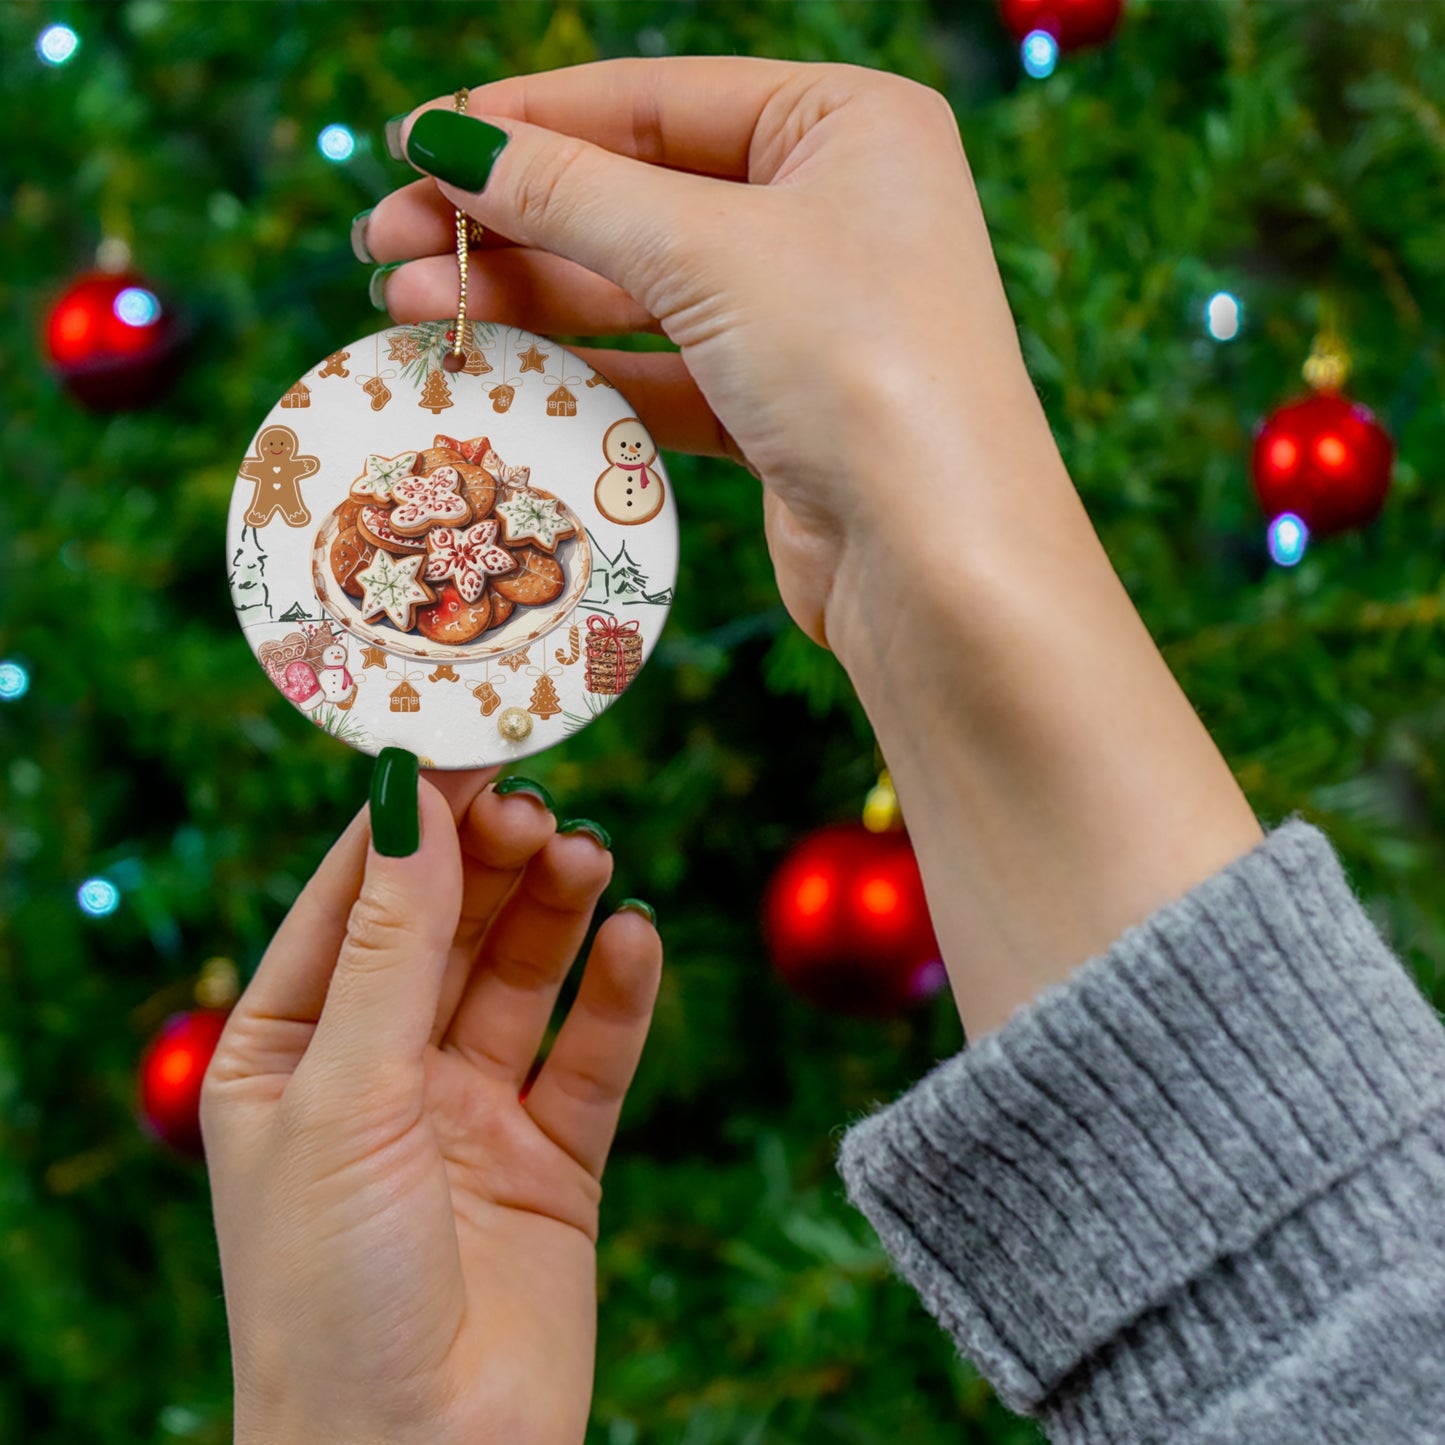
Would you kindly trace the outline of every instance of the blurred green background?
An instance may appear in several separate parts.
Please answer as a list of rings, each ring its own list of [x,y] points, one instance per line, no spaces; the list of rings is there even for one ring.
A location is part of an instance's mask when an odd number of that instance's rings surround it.
[[[1332,834],[1375,916],[1438,1002],[1445,993],[1441,603],[1445,212],[1445,6],[1405,3],[1262,4],[1135,0],[1114,43],[1029,81],[988,0],[971,3],[168,3],[135,1],[0,8],[2,453],[0,460],[0,654],[30,669],[30,692],[0,710],[0,1440],[62,1445],[229,1441],[231,1373],[205,1170],[147,1140],[134,1121],[135,1062],[163,1017],[185,1006],[202,959],[228,954],[248,976],[292,896],[365,795],[371,762],[320,732],[278,697],[241,639],[227,593],[222,527],[238,460],[273,399],[321,356],[379,324],[346,241],[350,216],[411,176],[380,145],[382,120],[463,84],[610,55],[733,52],[884,67],[940,87],[954,103],[1032,370],[1077,483],[1128,589],[1265,821],[1301,811]],[[526,763],[571,814],[602,819],[616,838],[615,901],[634,893],[656,903],[670,958],[655,1027],[605,1184],[598,1381],[591,1440],[599,1445],[1032,1441],[889,1271],[871,1230],[847,1205],[831,1161],[840,1129],[962,1044],[949,1002],[883,1023],[838,1020],[790,997],[769,971],[756,920],[765,881],[789,844],[823,821],[855,815],[876,767],[870,732],[837,665],[794,630],[779,606],[762,540],[758,485],[739,468],[669,456],[684,525],[678,601],[656,656],[620,705],[564,746]],[[1393,495],[1373,529],[1314,546],[1297,569],[1273,568],[1246,475],[1252,426],[1292,394],[1326,299],[1338,308],[1356,365],[1349,391],[1374,407],[1400,446]],[[187,373],[158,406],[107,417],[80,410],[46,371],[38,333],[47,306],[111,235],[197,330]],[[1205,336],[1203,306],[1221,288],[1244,300],[1245,330],[1226,345]],[[75,906],[77,884],[95,874],[123,890],[114,915],[90,920]],[[37,34],[63,20],[82,43],[62,68],[36,60]],[[333,122],[356,131],[356,155],[332,165],[315,140]],[[908,269],[908,236],[877,265]]]

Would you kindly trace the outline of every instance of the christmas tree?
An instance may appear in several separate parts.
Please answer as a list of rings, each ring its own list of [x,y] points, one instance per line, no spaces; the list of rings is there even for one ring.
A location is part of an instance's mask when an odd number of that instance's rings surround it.
[[[554,682],[550,675],[542,674],[537,680],[530,699],[528,711],[544,719],[554,716],[562,710]]]
[[[453,405],[450,390],[444,373],[439,370],[428,371],[420,400],[418,404],[436,414]]]
[[[611,595],[617,600],[640,597],[646,594],[648,584],[644,575],[628,553],[624,542],[622,549],[609,567],[609,579]]]
[[[205,1171],[159,1152],[132,1116],[139,1054],[211,954],[233,956],[245,982],[298,890],[366,796],[372,765],[281,699],[244,643],[223,578],[244,571],[220,540],[237,464],[271,402],[319,360],[382,325],[346,238],[351,217],[417,173],[385,158],[383,121],[460,85],[607,56],[734,52],[878,66],[938,87],[955,106],[1029,365],[1082,498],[1128,590],[1265,821],[1300,812],[1331,834],[1368,906],[1438,1004],[1445,1004],[1444,592],[1445,190],[1440,183],[1445,7],[1324,0],[1308,5],[1131,2],[1115,39],[1032,80],[989,4],[567,3],[453,7],[130,4],[0,7],[0,115],[15,142],[6,150],[5,483],[0,489],[0,657],[28,672],[29,690],[1,704],[0,983],[0,1440],[39,1445],[225,1445],[233,1439],[228,1339]],[[614,706],[521,769],[612,832],[617,869],[603,909],[632,894],[657,906],[668,958],[656,1020],[607,1171],[599,1250],[601,1319],[591,1445],[1023,1445],[1039,1437],[1000,1405],[888,1264],[833,1168],[837,1131],[961,1046],[949,998],[886,1025],[829,1017],[789,995],[767,969],[756,911],[776,862],[804,831],[855,813],[876,771],[871,735],[840,667],[790,625],[772,582],[758,482],[733,464],[668,455],[683,525],[677,601],[655,655]],[[1391,496],[1370,530],[1311,543],[1297,567],[1273,565],[1247,475],[1254,424],[1292,393],[1331,295],[1355,363],[1349,390],[1376,410],[1399,448]],[[36,342],[49,301],[93,263],[102,240],[117,241],[194,334],[186,370],[163,405],[108,417],[80,410],[42,365]],[[63,18],[80,41],[64,65],[39,58],[40,31]],[[76,890],[98,876],[120,891],[109,917],[82,913]],[[1212,297],[1244,303],[1238,335],[1208,328]],[[907,283],[908,236],[877,261],[891,288]],[[356,149],[335,162],[317,144],[329,126],[349,126]],[[932,373],[952,364],[946,338],[910,363]],[[516,676],[497,672],[507,705],[525,695]],[[860,354],[859,367],[906,368],[898,357]]]

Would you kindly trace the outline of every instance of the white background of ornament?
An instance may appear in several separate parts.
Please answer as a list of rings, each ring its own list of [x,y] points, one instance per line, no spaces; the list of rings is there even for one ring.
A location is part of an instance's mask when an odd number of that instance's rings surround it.
[[[516,671],[496,659],[452,663],[460,681],[431,681],[435,663],[388,654],[386,667],[363,666],[364,639],[349,634],[347,667],[358,682],[355,704],[344,714],[324,705],[316,711],[341,725],[346,742],[374,755],[387,745],[408,748],[440,768],[479,767],[525,757],[558,743],[617,699],[585,690],[587,617],[594,614],[638,622],[644,665],[663,628],[670,603],[611,597],[608,585],[622,547],[645,579],[647,595],[671,597],[679,562],[676,502],[660,454],[650,465],[666,487],[664,507],[652,520],[636,526],[620,526],[599,514],[593,497],[597,479],[608,466],[601,441],[612,422],[637,415],[617,389],[586,385],[592,366],[553,341],[524,330],[476,324],[473,335],[493,370],[479,376],[444,372],[454,405],[436,414],[418,405],[424,380],[412,380],[388,354],[388,337],[411,328],[392,327],[346,344],[348,377],[320,376],[325,360],[299,378],[312,392],[306,408],[272,407],[243,453],[254,458],[257,437],[272,424],[289,427],[299,436],[299,454],[319,457],[321,468],[299,484],[312,519],[302,527],[289,527],[280,511],[258,529],[242,524],[256,484],[238,473],[228,517],[225,563],[238,618],[253,654],[267,641],[301,630],[302,623],[278,620],[298,602],[309,620],[333,620],[317,598],[310,568],[316,535],[373,453],[389,456],[430,446],[438,433],[465,440],[485,434],[506,465],[531,467],[531,484],[553,493],[581,517],[592,540],[592,577],[572,619],[581,630],[577,662],[564,666],[554,654],[571,655],[568,621],[530,645],[530,662]],[[564,712],[548,719],[531,715],[532,735],[517,744],[501,738],[496,721],[506,707],[527,708],[544,660]],[[392,712],[390,694],[404,675],[421,696],[419,712]],[[546,402],[561,377],[576,400],[575,416],[547,416]],[[360,383],[387,371],[392,397],[378,413]],[[501,346],[506,345],[506,382],[516,390],[509,411],[496,413],[487,393],[503,381]],[[546,354],[545,373],[519,373],[518,355],[533,343]],[[495,686],[502,705],[487,717],[472,690],[486,678]],[[263,586],[266,607],[254,605]]]

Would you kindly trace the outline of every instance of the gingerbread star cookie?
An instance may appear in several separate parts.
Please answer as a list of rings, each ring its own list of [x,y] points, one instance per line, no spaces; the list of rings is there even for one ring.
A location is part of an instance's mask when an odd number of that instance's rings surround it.
[[[504,540],[507,545],[530,543],[551,554],[560,540],[574,535],[576,528],[559,510],[559,505],[554,498],[544,498],[528,493],[522,493],[509,500],[496,503],[495,512],[502,522]]]
[[[358,501],[387,504],[391,502],[393,484],[411,474],[418,455],[414,450],[389,458],[378,455],[368,455],[363,473],[351,483],[350,495]]]
[[[425,559],[420,553],[404,556],[395,556],[383,550],[377,550],[369,566],[355,574],[356,581],[365,589],[359,609],[366,620],[370,621],[384,615],[400,630],[409,631],[413,626],[416,607],[429,605],[435,601],[435,594],[417,578]]]

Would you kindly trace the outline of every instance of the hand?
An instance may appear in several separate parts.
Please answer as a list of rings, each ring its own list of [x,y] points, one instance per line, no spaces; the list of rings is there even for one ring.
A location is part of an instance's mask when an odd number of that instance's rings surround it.
[[[414,258],[385,278],[385,303],[399,320],[447,316],[457,303],[453,205],[497,233],[472,259],[471,315],[539,330],[599,335],[639,330],[665,332],[681,353],[586,353],[629,397],[661,446],[743,458],[762,481],[768,542],[784,604],[807,634],[832,648],[848,671],[887,757],[920,864],[936,931],[968,1034],[981,1034],[1138,922],[1254,845],[1261,832],[1229,769],[1165,665],[1092,531],[1027,374],[954,117],[941,95],[904,79],[854,67],[718,57],[614,61],[503,80],[471,91],[466,119],[440,98],[408,116],[389,138],[431,177],[388,196],[372,211],[363,240],[378,261]]]
[[[582,352],[624,391],[662,447],[743,459],[763,482],[767,536],[783,600],[802,628],[821,643],[847,626],[846,612],[871,596],[833,580],[876,558],[878,538],[924,517],[966,516],[987,469],[968,465],[982,443],[1003,433],[1017,452],[1057,455],[1022,358],[952,111],[937,92],[896,76],[855,67],[723,57],[607,62],[500,81],[471,91],[468,115],[495,121],[509,136],[484,189],[426,179],[385,197],[371,212],[363,242],[377,261],[418,258],[385,277],[385,304],[398,321],[448,316],[457,306],[453,204],[511,243],[474,250],[468,279],[471,315],[540,331],[599,335],[663,331],[681,353]],[[474,120],[443,114],[458,146],[485,157],[496,135]],[[934,465],[911,441],[949,427],[948,466]],[[451,112],[450,98],[423,107]],[[421,111],[400,129],[407,140]]]
[[[511,1445],[579,1445],[590,1407],[596,1324],[595,1253],[602,1174],[622,1102],[642,1049],[660,976],[661,944],[648,919],[619,911],[599,929],[575,1002],[532,1088],[519,1100],[564,978],[612,871],[611,855],[588,833],[557,834],[551,812],[530,796],[496,794],[479,772],[419,782],[420,846],[407,858],[376,853],[365,810],[345,830],[294,905],[229,1019],[204,1082],[201,1115],[232,1343],[238,1445],[507,1442]]]

